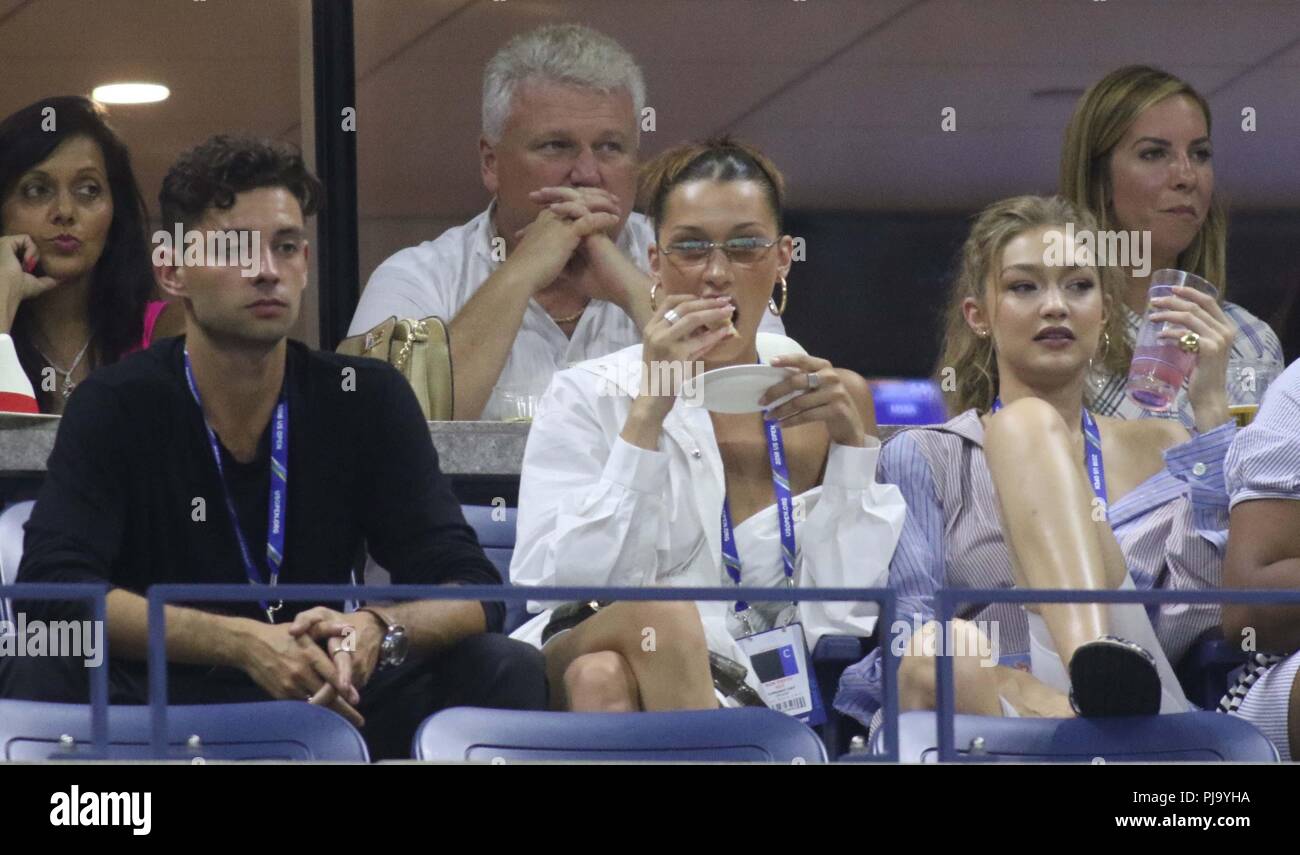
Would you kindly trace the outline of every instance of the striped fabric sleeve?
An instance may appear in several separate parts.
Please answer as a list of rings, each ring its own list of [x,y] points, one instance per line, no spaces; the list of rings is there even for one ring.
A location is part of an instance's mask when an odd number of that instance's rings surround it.
[[[1238,359],[1265,360],[1280,373],[1284,365],[1283,350],[1279,339],[1276,333],[1267,322],[1255,316],[1241,306],[1226,301],[1223,305],[1224,313],[1237,325],[1237,333],[1232,356]]]
[[[1164,455],[1168,470],[1177,479],[1187,484],[1193,519],[1196,528],[1208,532],[1226,530],[1227,523],[1228,497],[1225,481],[1225,458],[1237,432],[1236,424],[1230,421],[1202,434],[1195,434],[1190,440],[1167,450]]]
[[[1223,559],[1228,533],[1228,508],[1224,474],[1225,456],[1237,431],[1235,423],[1229,422],[1166,451],[1165,458],[1169,474],[1188,485],[1186,498],[1174,505],[1174,513],[1162,544],[1148,543],[1139,539],[1126,554],[1131,565],[1164,566],[1158,586],[1173,591],[1197,591],[1221,587]],[[1178,662],[1198,638],[1221,623],[1221,610],[1219,604],[1194,604],[1172,603],[1156,607],[1153,623],[1163,650],[1171,662]],[[1162,548],[1163,556],[1151,553],[1147,546]]]
[[[895,622],[909,627],[930,620],[933,615],[933,593],[943,584],[945,571],[944,540],[944,510],[939,500],[931,467],[909,431],[903,431],[884,445],[878,465],[877,481],[898,485],[908,507],[901,536],[890,563],[889,585],[897,594]],[[880,647],[894,642],[892,627],[883,627],[878,634],[877,648],[844,672],[835,701],[836,708],[866,724],[874,710],[881,705],[883,672]]]
[[[1226,485],[1231,505],[1255,499],[1300,499],[1300,377],[1300,359],[1290,366],[1269,389],[1264,402],[1254,422],[1248,427],[1240,431],[1227,456],[1226,467]]]

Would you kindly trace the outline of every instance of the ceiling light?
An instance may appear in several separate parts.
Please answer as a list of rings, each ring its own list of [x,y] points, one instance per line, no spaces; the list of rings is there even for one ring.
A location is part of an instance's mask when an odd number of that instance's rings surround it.
[[[96,101],[107,104],[138,104],[159,102],[168,98],[170,94],[169,88],[158,84],[146,83],[116,83],[96,87],[92,93],[92,98]]]

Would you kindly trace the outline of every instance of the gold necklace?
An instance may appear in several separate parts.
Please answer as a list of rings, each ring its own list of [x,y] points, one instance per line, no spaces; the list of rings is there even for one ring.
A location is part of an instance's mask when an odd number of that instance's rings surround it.
[[[561,325],[571,323],[578,320],[585,312],[586,306],[584,306],[579,312],[569,317],[563,318],[556,318],[548,314],[556,325]]]

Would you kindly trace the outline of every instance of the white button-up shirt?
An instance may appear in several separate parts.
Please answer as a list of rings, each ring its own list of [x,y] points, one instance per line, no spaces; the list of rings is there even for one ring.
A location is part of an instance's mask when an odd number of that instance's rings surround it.
[[[449,229],[434,240],[404,249],[387,258],[373,273],[363,293],[347,334],[362,334],[390,317],[417,318],[436,316],[450,322],[501,263],[492,255],[494,232],[490,208],[463,225]],[[571,337],[566,335],[536,300],[531,298],[507,359],[480,419],[499,420],[520,415],[512,395],[543,395],[554,373],[583,361],[603,356],[640,342],[640,331],[622,309],[611,303],[594,299],[583,313]],[[655,241],[651,224],[643,214],[631,213],[616,244],[649,276],[648,247]],[[781,320],[767,311],[759,329],[784,335]]]
[[[515,585],[731,587],[721,554],[721,513],[725,491],[725,470],[707,409],[680,398],[664,422],[658,451],[635,447],[619,437],[639,386],[640,345],[557,374],[529,433],[521,476],[517,540],[509,574]],[[883,587],[907,510],[897,487],[876,482],[875,469],[880,443],[869,436],[865,448],[831,444],[822,483],[795,498],[796,587]],[[785,582],[775,505],[741,522],[735,530],[746,586],[781,587]],[[798,611],[810,648],[825,633],[871,634],[878,611],[875,603],[799,602]],[[744,632],[729,601],[698,602],[709,648],[744,663],[748,661],[733,639]],[[545,610],[513,635],[537,645],[550,612]],[[790,339],[768,340],[760,336],[760,356],[801,350]],[[766,628],[785,603],[754,604],[755,618]],[[531,610],[548,609],[554,602],[530,602]]]

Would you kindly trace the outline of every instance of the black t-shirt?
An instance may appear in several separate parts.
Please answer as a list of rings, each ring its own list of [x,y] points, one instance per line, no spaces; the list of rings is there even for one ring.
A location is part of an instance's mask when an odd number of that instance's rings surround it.
[[[78,386],[63,416],[44,482],[27,526],[19,582],[103,582],[142,594],[154,583],[247,583],[246,575],[201,413],[185,384],[182,338],[170,338],[95,373]],[[290,424],[286,534],[279,584],[346,583],[364,544],[397,584],[499,584],[500,576],[484,554],[440,468],[418,402],[403,377],[383,361],[313,351],[291,340],[287,355]],[[265,579],[270,433],[269,421],[253,462],[241,465],[222,447],[223,467],[247,544]],[[256,602],[203,607],[266,620]],[[483,603],[489,630],[499,630],[504,611],[500,603]],[[313,605],[286,603],[284,618]],[[45,611],[33,602],[28,611]]]

